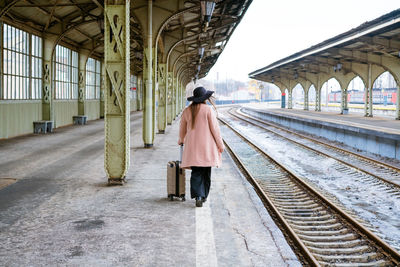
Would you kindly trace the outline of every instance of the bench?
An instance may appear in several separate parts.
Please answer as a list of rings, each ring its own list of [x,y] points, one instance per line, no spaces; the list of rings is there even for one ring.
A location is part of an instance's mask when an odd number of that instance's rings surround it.
[[[87,124],[87,116],[85,115],[75,115],[77,116],[73,116],[73,121],[74,125],[83,125]]]
[[[34,128],[34,133],[42,133],[44,134],[48,132],[53,132],[53,121],[50,121],[42,120],[40,121],[35,121],[33,122]]]

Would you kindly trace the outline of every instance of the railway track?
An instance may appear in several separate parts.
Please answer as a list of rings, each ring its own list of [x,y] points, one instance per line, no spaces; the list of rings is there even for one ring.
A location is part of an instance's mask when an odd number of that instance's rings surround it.
[[[255,144],[248,140],[223,120],[221,120],[224,124],[221,128],[223,132],[225,144],[233,157],[253,185],[264,202],[275,215],[281,225],[309,264],[313,266],[398,266],[400,262],[400,254],[377,236],[360,224],[353,218],[319,193],[268,155]]]
[[[382,181],[385,185],[379,190],[383,190],[400,199],[400,168],[390,165],[356,153],[331,145],[310,137],[289,130],[271,123],[258,119],[237,111],[234,114],[230,109],[229,114],[239,119],[263,129],[276,135],[305,149],[326,157],[332,158],[339,162],[336,167],[338,171],[343,172],[351,176],[356,176],[372,186],[382,185]],[[294,138],[299,138],[298,140],[294,140]]]

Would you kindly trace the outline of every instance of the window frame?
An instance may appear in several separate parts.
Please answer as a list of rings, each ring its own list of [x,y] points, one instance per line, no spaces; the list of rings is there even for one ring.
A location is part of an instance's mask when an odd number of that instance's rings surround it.
[[[85,68],[85,99],[90,100],[100,100],[101,80],[101,61],[91,57],[88,57]],[[94,83],[89,83],[89,78],[92,74],[93,75],[94,81]],[[91,60],[93,63],[93,69],[91,65]],[[92,89],[94,91],[89,91],[88,89]]]
[[[29,100],[42,100],[42,84],[43,86],[42,75],[39,77],[32,77],[32,43],[34,38],[38,38],[40,45],[39,56],[35,55],[34,57],[39,59],[40,65],[39,67],[42,71],[43,57],[43,39],[42,37],[8,23],[0,21],[0,100],[8,101]],[[33,79],[38,82],[39,89],[33,95]],[[4,45],[6,32],[7,32],[7,38],[9,33],[11,37],[11,44]],[[23,36],[24,40],[22,45],[17,43],[17,37],[19,37]],[[12,31],[9,32],[9,26]],[[12,64],[8,64],[10,60]],[[4,64],[6,59],[8,61]]]
[[[79,91],[79,53],[76,51],[65,46],[59,44],[55,46],[55,51],[53,61],[53,77],[52,81],[54,90],[53,100],[78,100]],[[58,66],[65,68],[65,72],[58,71]],[[57,55],[60,55],[61,60],[57,61]],[[61,62],[66,59],[68,62]],[[75,70],[76,75],[73,74]]]

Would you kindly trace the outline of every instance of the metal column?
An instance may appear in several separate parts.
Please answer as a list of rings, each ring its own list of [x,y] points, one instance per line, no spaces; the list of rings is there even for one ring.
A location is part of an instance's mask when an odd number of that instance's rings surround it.
[[[400,120],[400,85],[398,82],[397,85],[397,92],[396,107],[396,120]]]
[[[288,90],[288,109],[292,109],[293,108],[292,95],[292,91],[294,90]]]
[[[343,88],[342,94],[341,105],[341,114],[348,114],[348,90],[347,88]]]
[[[175,76],[173,77],[172,94],[172,119],[174,120],[176,116],[176,91],[178,80],[177,82],[177,77]]]
[[[145,47],[145,57],[143,61],[143,72],[144,86],[143,90],[144,94],[144,100],[143,123],[143,140],[145,148],[149,148],[153,146],[153,122],[154,124],[153,117],[153,81],[152,83],[153,75],[152,65],[153,59],[152,38],[152,6],[153,4],[151,0],[148,0],[148,13],[147,18],[148,22],[147,29],[147,43]]]
[[[101,65],[101,74],[100,91],[100,118],[104,118],[105,112],[105,74],[105,67],[104,60]]]
[[[370,64],[368,64],[367,83],[367,87],[365,90],[365,108],[364,106],[365,112],[365,116],[368,117],[372,117],[372,107],[373,109],[372,102],[372,65]]]
[[[79,70],[78,91],[78,115],[85,115],[85,110],[86,90],[86,85],[85,81],[86,77],[86,65],[88,57],[86,54],[80,53],[79,54]]]
[[[309,98],[308,94],[308,90],[305,90],[304,93],[304,105],[303,109],[305,110],[309,110],[309,101],[308,97]]]
[[[315,91],[316,93],[315,106],[315,111],[321,111],[321,92],[322,88],[319,87],[321,87],[319,83],[319,79],[318,82],[316,89],[315,87]]]
[[[286,98],[285,100],[286,95],[284,91],[282,92],[281,93],[281,108],[283,108],[283,110],[286,106]]]
[[[167,72],[167,86],[166,88],[168,92],[167,93],[167,124],[170,125],[171,125],[173,120],[172,111],[172,101],[173,83],[172,72]]]
[[[181,86],[179,88],[179,94],[178,109],[179,107],[178,111],[179,110],[178,114],[180,114],[182,110],[182,97],[183,85],[181,82]]]
[[[56,37],[52,36],[44,36],[43,41],[43,70],[42,74],[43,78],[42,104],[42,120],[50,120],[54,123],[53,127],[55,127],[56,122],[54,120],[54,113],[53,100],[54,98],[53,94],[54,90],[52,88],[52,79],[53,75],[52,70],[52,59],[53,49],[55,46]]]
[[[165,72],[166,64],[159,64],[158,79],[159,98],[158,107],[158,132],[160,133],[164,133],[166,128],[167,122],[166,115],[167,117],[167,104],[166,83],[166,79]]]
[[[123,4],[118,5],[105,3],[105,7],[104,11],[105,17],[105,39],[104,43],[105,47],[105,68],[106,72],[105,79],[105,170],[108,176],[109,183],[115,183],[122,184],[124,180],[129,167],[130,153],[130,147],[129,143],[130,135],[130,100],[129,93],[130,59],[129,55],[130,51],[129,36],[130,1],[128,0]]]
[[[177,73],[177,79],[175,91],[175,103],[174,101],[175,106],[175,110],[174,117],[176,118],[178,116],[179,112],[178,103],[179,105],[179,91],[181,80],[180,82],[179,77]]]
[[[143,110],[143,79],[140,75],[138,78],[137,87],[137,106],[139,111]]]

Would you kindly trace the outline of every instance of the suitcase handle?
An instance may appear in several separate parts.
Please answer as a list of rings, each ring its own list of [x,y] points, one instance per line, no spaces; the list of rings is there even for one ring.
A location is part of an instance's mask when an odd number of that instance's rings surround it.
[[[183,148],[183,144],[181,144],[180,147],[180,158],[179,162],[181,163],[182,162]]]

